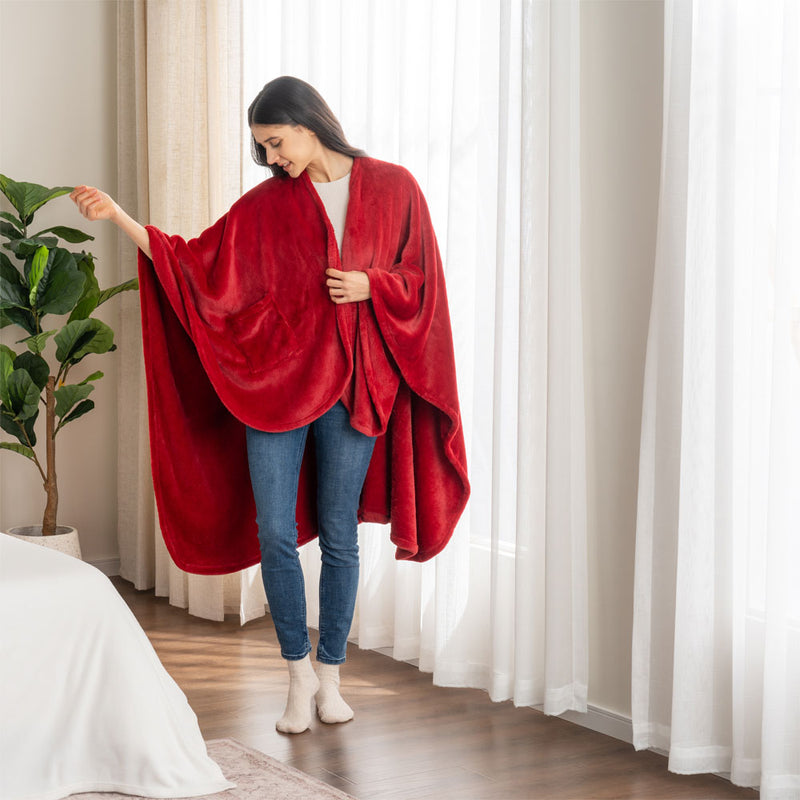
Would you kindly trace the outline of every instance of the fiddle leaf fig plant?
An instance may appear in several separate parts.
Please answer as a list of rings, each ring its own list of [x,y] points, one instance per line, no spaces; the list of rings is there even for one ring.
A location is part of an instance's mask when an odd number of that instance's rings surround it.
[[[46,496],[42,535],[55,534],[58,500],[55,438],[62,428],[95,408],[90,396],[95,382],[104,376],[99,370],[73,383],[68,382],[71,371],[89,355],[100,355],[115,350],[114,333],[107,324],[91,316],[97,307],[121,292],[138,289],[138,281],[134,279],[101,291],[96,278],[94,257],[88,251],[75,252],[63,246],[60,241],[74,246],[94,239],[76,228],[57,225],[31,234],[29,230],[36,212],[45,204],[72,191],[72,187],[48,188],[34,183],[18,182],[0,174],[0,189],[16,212],[0,211],[0,234],[5,240],[0,251],[0,329],[15,325],[26,335],[15,342],[19,350],[0,343],[0,428],[17,441],[0,441],[0,449],[16,453],[32,461],[42,478]],[[40,418],[44,419],[44,459],[35,451]]]

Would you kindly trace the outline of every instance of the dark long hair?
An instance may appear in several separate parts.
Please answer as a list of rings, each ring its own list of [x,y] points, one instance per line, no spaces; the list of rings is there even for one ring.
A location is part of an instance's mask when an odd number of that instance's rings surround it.
[[[366,152],[350,145],[347,141],[340,123],[319,93],[310,84],[291,76],[282,76],[271,81],[264,86],[248,108],[248,125],[301,125],[316,134],[322,144],[329,149],[353,157],[365,156]],[[251,153],[256,163],[270,168],[274,175],[285,177],[286,173],[279,166],[268,164],[265,147],[251,138]]]

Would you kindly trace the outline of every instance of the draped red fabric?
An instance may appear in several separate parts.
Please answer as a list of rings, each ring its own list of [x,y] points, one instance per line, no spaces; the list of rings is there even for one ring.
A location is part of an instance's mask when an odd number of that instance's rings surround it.
[[[359,519],[389,524],[397,559],[428,560],[448,543],[469,495],[465,449],[458,401],[451,329],[441,261],[425,200],[412,176],[403,168],[373,159],[354,159],[341,259],[330,222],[308,176],[269,179],[240,198],[225,216],[195,239],[187,241],[148,226],[152,260],[138,254],[153,477],[162,533],[174,562],[187,572],[221,575],[260,561],[245,442],[245,424],[266,431],[289,430],[311,422],[342,398],[349,411],[353,427],[378,438],[361,497]],[[299,544],[316,537],[314,438],[309,437],[302,467],[297,510]],[[338,305],[330,301],[324,271],[328,268],[368,271],[372,296],[370,301]]]

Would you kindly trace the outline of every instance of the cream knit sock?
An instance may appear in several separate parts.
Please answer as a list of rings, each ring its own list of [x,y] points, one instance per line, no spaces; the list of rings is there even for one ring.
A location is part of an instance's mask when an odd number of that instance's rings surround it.
[[[301,733],[309,728],[312,720],[311,701],[319,689],[320,683],[311,664],[310,656],[306,655],[302,660],[287,661],[290,678],[288,696],[285,710],[281,719],[276,722],[276,730],[285,733]]]
[[[325,723],[344,723],[354,718],[354,712],[341,696],[339,690],[340,679],[339,674],[339,665],[330,665],[319,662],[317,672],[319,680],[319,689],[316,694],[316,702],[319,718]]]

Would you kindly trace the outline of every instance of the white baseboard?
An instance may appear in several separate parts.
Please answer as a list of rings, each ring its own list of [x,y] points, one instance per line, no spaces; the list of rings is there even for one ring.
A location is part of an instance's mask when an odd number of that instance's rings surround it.
[[[110,577],[119,575],[120,569],[120,557],[115,558],[95,559],[87,562],[96,567],[107,576]]]
[[[557,716],[572,723],[625,742],[629,744],[633,744],[632,719],[596,706],[588,705],[587,712],[583,713],[573,711],[569,711]],[[393,648],[387,647],[385,648],[372,648],[377,652],[393,658]],[[418,668],[418,659],[405,661]],[[537,710],[542,711],[543,705],[533,705]]]
[[[628,718],[607,710],[595,706],[589,705],[586,713],[571,711],[565,712],[558,717],[586,728],[631,744],[633,743],[632,721]],[[543,706],[533,706],[541,711]]]

